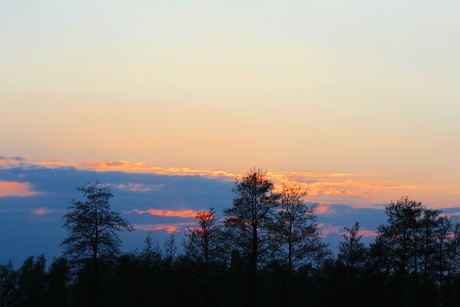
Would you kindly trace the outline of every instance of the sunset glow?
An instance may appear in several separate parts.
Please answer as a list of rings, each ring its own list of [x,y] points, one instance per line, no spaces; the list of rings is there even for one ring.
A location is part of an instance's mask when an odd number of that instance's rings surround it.
[[[267,177],[275,183],[276,189],[280,189],[283,183],[290,185],[297,185],[308,190],[307,200],[317,203],[330,204],[346,202],[352,205],[368,206],[377,203],[386,202],[390,199],[404,195],[441,193],[429,186],[407,184],[395,184],[387,183],[375,176],[367,176],[362,174],[296,172],[289,173],[285,172],[268,172]],[[224,171],[196,170],[185,168],[165,168],[157,166],[150,166],[141,162],[116,161],[108,162],[84,162],[80,163],[72,162],[55,162],[37,161],[22,159],[21,164],[25,168],[44,167],[49,168],[72,167],[82,170],[91,170],[102,172],[119,171],[129,173],[154,174],[172,176],[200,176],[210,178],[216,178],[232,182],[236,179],[241,178],[242,174],[229,173]],[[115,185],[119,189],[127,189],[132,191],[143,192],[162,189],[162,185],[147,186],[143,184],[135,182]],[[1,157],[0,162],[4,169],[15,167],[16,163],[11,163],[12,159],[7,157]],[[451,201],[457,199],[456,193],[443,193],[442,198]],[[165,214],[163,211],[157,214]]]
[[[140,249],[148,231],[158,243],[173,233],[181,243],[188,228],[211,217],[205,213],[212,210],[217,224],[248,220],[225,214],[234,203],[238,185],[250,170],[259,170],[274,186],[256,199],[284,191],[283,187],[297,187],[303,191],[301,201],[311,207],[325,242],[336,247],[346,228],[359,221],[360,233],[366,242],[375,236],[378,226],[386,222],[385,209],[390,203],[403,197],[419,202],[426,208],[440,210],[444,216],[460,216],[460,39],[460,1],[276,1],[266,0],[236,1],[120,1],[98,0],[66,1],[7,1],[0,1],[0,234],[0,265],[10,258],[26,258],[26,247],[35,255],[59,256],[64,231],[62,217],[70,212],[73,201],[86,201],[78,187],[96,183],[111,191],[110,207],[135,225],[136,231],[123,235],[124,251]]]

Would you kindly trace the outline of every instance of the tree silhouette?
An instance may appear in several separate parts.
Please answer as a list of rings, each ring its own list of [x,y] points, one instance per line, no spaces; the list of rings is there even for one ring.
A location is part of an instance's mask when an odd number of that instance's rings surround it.
[[[208,211],[199,211],[196,213],[195,220],[196,227],[191,228],[187,228],[186,237],[187,239],[184,243],[186,255],[196,264],[199,271],[199,276],[203,283],[203,300],[202,305],[206,307],[209,303],[209,280],[211,265],[219,260],[222,255],[222,240],[221,230],[217,223],[215,216],[215,212],[213,208]]]
[[[338,261],[342,263],[346,268],[350,278],[356,278],[358,273],[359,269],[362,269],[365,264],[367,250],[363,242],[361,242],[362,237],[359,233],[360,225],[359,227],[359,222],[355,222],[352,227],[343,227],[348,232],[342,235],[344,241],[340,242],[339,245]]]
[[[121,217],[119,212],[112,211],[110,207],[110,199],[114,196],[109,188],[102,186],[98,181],[94,184],[87,184],[76,188],[86,199],[85,201],[71,200],[70,212],[64,215],[64,223],[63,227],[68,231],[68,237],[64,239],[61,245],[64,246],[64,254],[70,259],[72,263],[78,267],[89,261],[92,268],[93,296],[94,294],[93,303],[97,306],[100,304],[101,294],[99,270],[101,259],[113,259],[119,252],[119,246],[122,244],[117,232],[124,230],[130,231],[134,229],[129,222]]]
[[[18,271],[17,303],[20,306],[44,306],[44,301],[46,281],[46,274],[45,272],[46,260],[43,254],[37,257],[31,256],[26,259],[21,266]]]
[[[368,250],[362,241],[362,235],[359,234],[360,227],[359,222],[355,222],[352,227],[343,227],[347,232],[342,235],[344,240],[339,243],[339,251],[337,259],[338,265],[344,268],[344,277],[346,300],[344,305],[351,306],[355,306],[359,301],[360,293],[361,289],[357,287],[357,283],[362,277],[362,272],[366,265]]]
[[[308,194],[307,190],[297,185],[290,187],[283,184],[282,191],[278,200],[276,210],[270,225],[270,234],[271,248],[273,252],[272,257],[281,265],[281,269],[284,273],[283,297],[284,305],[288,307],[291,288],[291,282],[293,273],[296,268],[312,259],[315,254],[320,250],[326,248],[326,245],[322,244],[319,237],[320,234],[317,228],[317,217],[315,213],[315,205],[305,202],[304,197]]]
[[[271,220],[273,208],[276,206],[276,201],[279,196],[273,192],[273,183],[267,178],[266,173],[259,169],[250,169],[246,175],[244,175],[241,181],[237,180],[232,191],[237,195],[233,200],[233,207],[224,210],[224,213],[227,217],[224,222],[228,234],[228,238],[234,243],[235,248],[239,249],[244,257],[249,260],[249,303],[254,305],[257,293],[257,272],[260,259],[265,254],[268,249],[270,231],[269,227]]]
[[[15,301],[16,294],[18,273],[14,269],[13,264],[10,259],[6,265],[0,265],[0,306],[14,306],[16,302]]]
[[[440,215],[441,211],[424,208],[420,202],[412,201],[407,197],[403,197],[395,203],[393,202],[384,210],[388,217],[388,225],[379,225],[375,242],[371,247],[371,252],[381,259],[381,268],[386,271],[392,282],[396,287],[393,291],[397,302],[404,304],[412,301],[417,305],[438,305],[444,301],[445,280],[452,269],[452,263],[449,259],[451,244],[455,239],[450,218]]]
[[[69,303],[69,292],[70,270],[68,262],[63,256],[58,258],[54,259],[49,268],[47,276],[46,299],[46,306],[67,306]]]
[[[412,201],[407,197],[403,197],[396,202],[392,202],[385,209],[385,213],[388,217],[388,225],[379,225],[377,231],[378,235],[375,242],[371,247],[380,249],[379,253],[386,266],[387,271],[395,278],[393,283],[396,287],[395,292],[395,298],[398,303],[405,304],[414,295],[409,293],[409,277],[414,274],[417,275],[418,269],[417,264],[418,242],[418,222],[422,213],[422,207],[420,202]]]

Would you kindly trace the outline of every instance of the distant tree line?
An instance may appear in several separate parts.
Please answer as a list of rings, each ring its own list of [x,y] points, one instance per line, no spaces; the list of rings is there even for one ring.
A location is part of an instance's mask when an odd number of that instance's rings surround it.
[[[385,208],[387,223],[378,226],[375,241],[367,246],[361,240],[359,221],[346,228],[336,257],[322,241],[317,222],[316,206],[304,200],[307,190],[297,186],[283,186],[278,192],[264,172],[258,169],[251,169],[242,179],[235,182],[233,205],[223,211],[224,216],[219,219],[213,209],[196,212],[195,225],[186,229],[182,253],[177,253],[177,243],[173,234],[163,242],[163,249],[148,233],[141,249],[124,253],[120,251],[119,231],[133,229],[131,224],[110,208],[111,190],[97,182],[76,188],[84,195],[85,201],[70,200],[70,211],[64,216],[64,227],[69,233],[62,243],[64,254],[54,259],[47,269],[45,256],[29,257],[16,271],[11,261],[0,266],[0,306],[460,306],[460,224],[452,217],[444,215],[440,210],[429,209],[405,196]]]

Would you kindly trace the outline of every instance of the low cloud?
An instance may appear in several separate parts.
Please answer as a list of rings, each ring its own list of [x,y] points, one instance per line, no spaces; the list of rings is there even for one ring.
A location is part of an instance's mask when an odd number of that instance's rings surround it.
[[[364,237],[375,237],[377,236],[377,232],[372,230],[363,229],[359,231],[358,234],[363,236]]]
[[[179,232],[179,228],[177,226],[173,225],[162,224],[158,224],[156,225],[145,227],[141,227],[142,230],[147,231],[165,231],[168,233]]]
[[[324,205],[321,205],[316,208],[316,213],[318,214],[322,214],[326,213],[330,210],[328,206]]]
[[[6,181],[0,181],[0,197],[17,196],[22,197],[26,197],[31,196],[39,194],[38,193],[32,190],[30,185],[31,184],[26,182]]]
[[[154,190],[157,191],[161,189],[164,185],[163,184],[151,185],[140,183],[130,183],[124,184],[118,184],[114,186],[118,189],[131,191],[136,192],[146,192]]]
[[[184,229],[188,226],[192,225],[194,223],[170,223],[172,224],[166,223],[160,223],[158,224],[142,224],[134,225],[134,228],[139,230],[148,231],[164,231],[168,233],[179,232],[184,228]]]
[[[8,169],[9,168],[21,167],[23,164],[25,160],[24,158],[20,157],[14,157],[4,156],[0,156],[0,168],[4,168]]]
[[[39,215],[43,215],[53,213],[57,211],[55,210],[54,210],[47,208],[38,208],[40,209],[36,209],[32,211],[34,213],[32,214]]]
[[[193,218],[196,216],[196,212],[192,210],[187,209],[185,210],[169,210],[155,209],[141,210],[135,209],[131,211],[140,214],[150,214],[155,216],[168,217],[174,217],[189,218]]]
[[[457,208],[459,207],[455,205],[450,203],[435,203],[428,206],[431,208],[437,209],[452,208]]]
[[[318,225],[319,228],[322,235],[322,236],[326,236],[332,234],[337,234],[343,236],[343,235],[347,236],[348,232],[344,229],[344,226],[340,226],[326,225],[323,223]],[[373,237],[377,236],[377,232],[372,230],[364,229],[360,229],[357,235],[361,235],[363,237]]]

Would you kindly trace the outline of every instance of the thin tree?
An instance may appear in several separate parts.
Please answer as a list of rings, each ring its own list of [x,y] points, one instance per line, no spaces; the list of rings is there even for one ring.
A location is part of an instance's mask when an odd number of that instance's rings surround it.
[[[63,227],[68,231],[68,235],[61,244],[64,248],[64,253],[74,265],[78,268],[86,262],[90,261],[92,269],[93,292],[94,296],[93,301],[94,305],[99,306],[101,298],[100,278],[99,268],[101,259],[112,259],[119,254],[119,248],[122,243],[117,233],[123,230],[132,231],[133,227],[128,221],[121,217],[120,213],[111,210],[110,201],[113,195],[110,189],[101,185],[97,180],[95,184],[87,184],[75,188],[82,193],[87,200],[83,201],[72,199],[70,202],[70,212],[64,215],[64,223]]]
[[[70,270],[68,262],[64,257],[60,257],[54,259],[49,268],[46,279],[47,279],[46,296],[46,306],[69,306],[69,288]]]
[[[308,195],[308,190],[297,185],[290,187],[283,184],[282,191],[280,195],[270,228],[271,247],[274,252],[274,256],[277,262],[281,263],[284,273],[283,301],[285,306],[289,306],[289,299],[290,295],[292,274],[297,267],[313,259],[316,254],[321,250],[326,248],[326,244],[321,244],[317,224],[317,216],[315,213],[315,204],[307,203],[304,198]]]
[[[347,232],[341,236],[345,239],[339,243],[338,261],[346,267],[347,271],[347,275],[352,279],[358,278],[357,274],[360,269],[365,265],[367,250],[363,242],[361,241],[362,237],[359,233],[360,227],[359,222],[355,222],[352,227],[343,227]]]
[[[196,227],[192,227],[187,228],[186,237],[184,244],[186,255],[195,262],[200,271],[200,277],[203,281],[203,306],[207,306],[209,303],[209,280],[211,265],[219,260],[219,259],[222,254],[221,229],[217,224],[217,220],[215,216],[215,212],[213,208],[208,211],[197,211],[195,218]]]
[[[18,272],[14,268],[13,264],[10,259],[5,265],[0,265],[0,307],[9,306],[14,306],[16,302],[15,301],[17,294]]]
[[[17,302],[18,306],[44,306],[44,301],[46,285],[46,275],[45,270],[46,264],[46,260],[43,254],[37,257],[31,256],[26,259],[18,270],[18,278],[17,287],[18,291]]]
[[[359,234],[360,227],[359,222],[356,221],[352,227],[343,227],[346,232],[342,236],[344,240],[339,243],[338,263],[344,267],[345,271],[345,277],[344,279],[347,297],[347,306],[354,306],[359,300],[359,295],[357,290],[356,284],[362,277],[362,272],[366,265],[366,261],[368,250],[362,241],[362,235]]]
[[[233,207],[223,210],[226,217],[224,224],[229,238],[237,249],[241,251],[242,255],[249,260],[249,303],[254,305],[257,292],[257,285],[258,267],[260,259],[268,249],[271,218],[273,209],[276,205],[278,194],[273,193],[274,185],[267,177],[265,172],[259,169],[250,169],[247,174],[243,176],[241,180],[237,180],[232,191],[237,195],[233,200]]]

